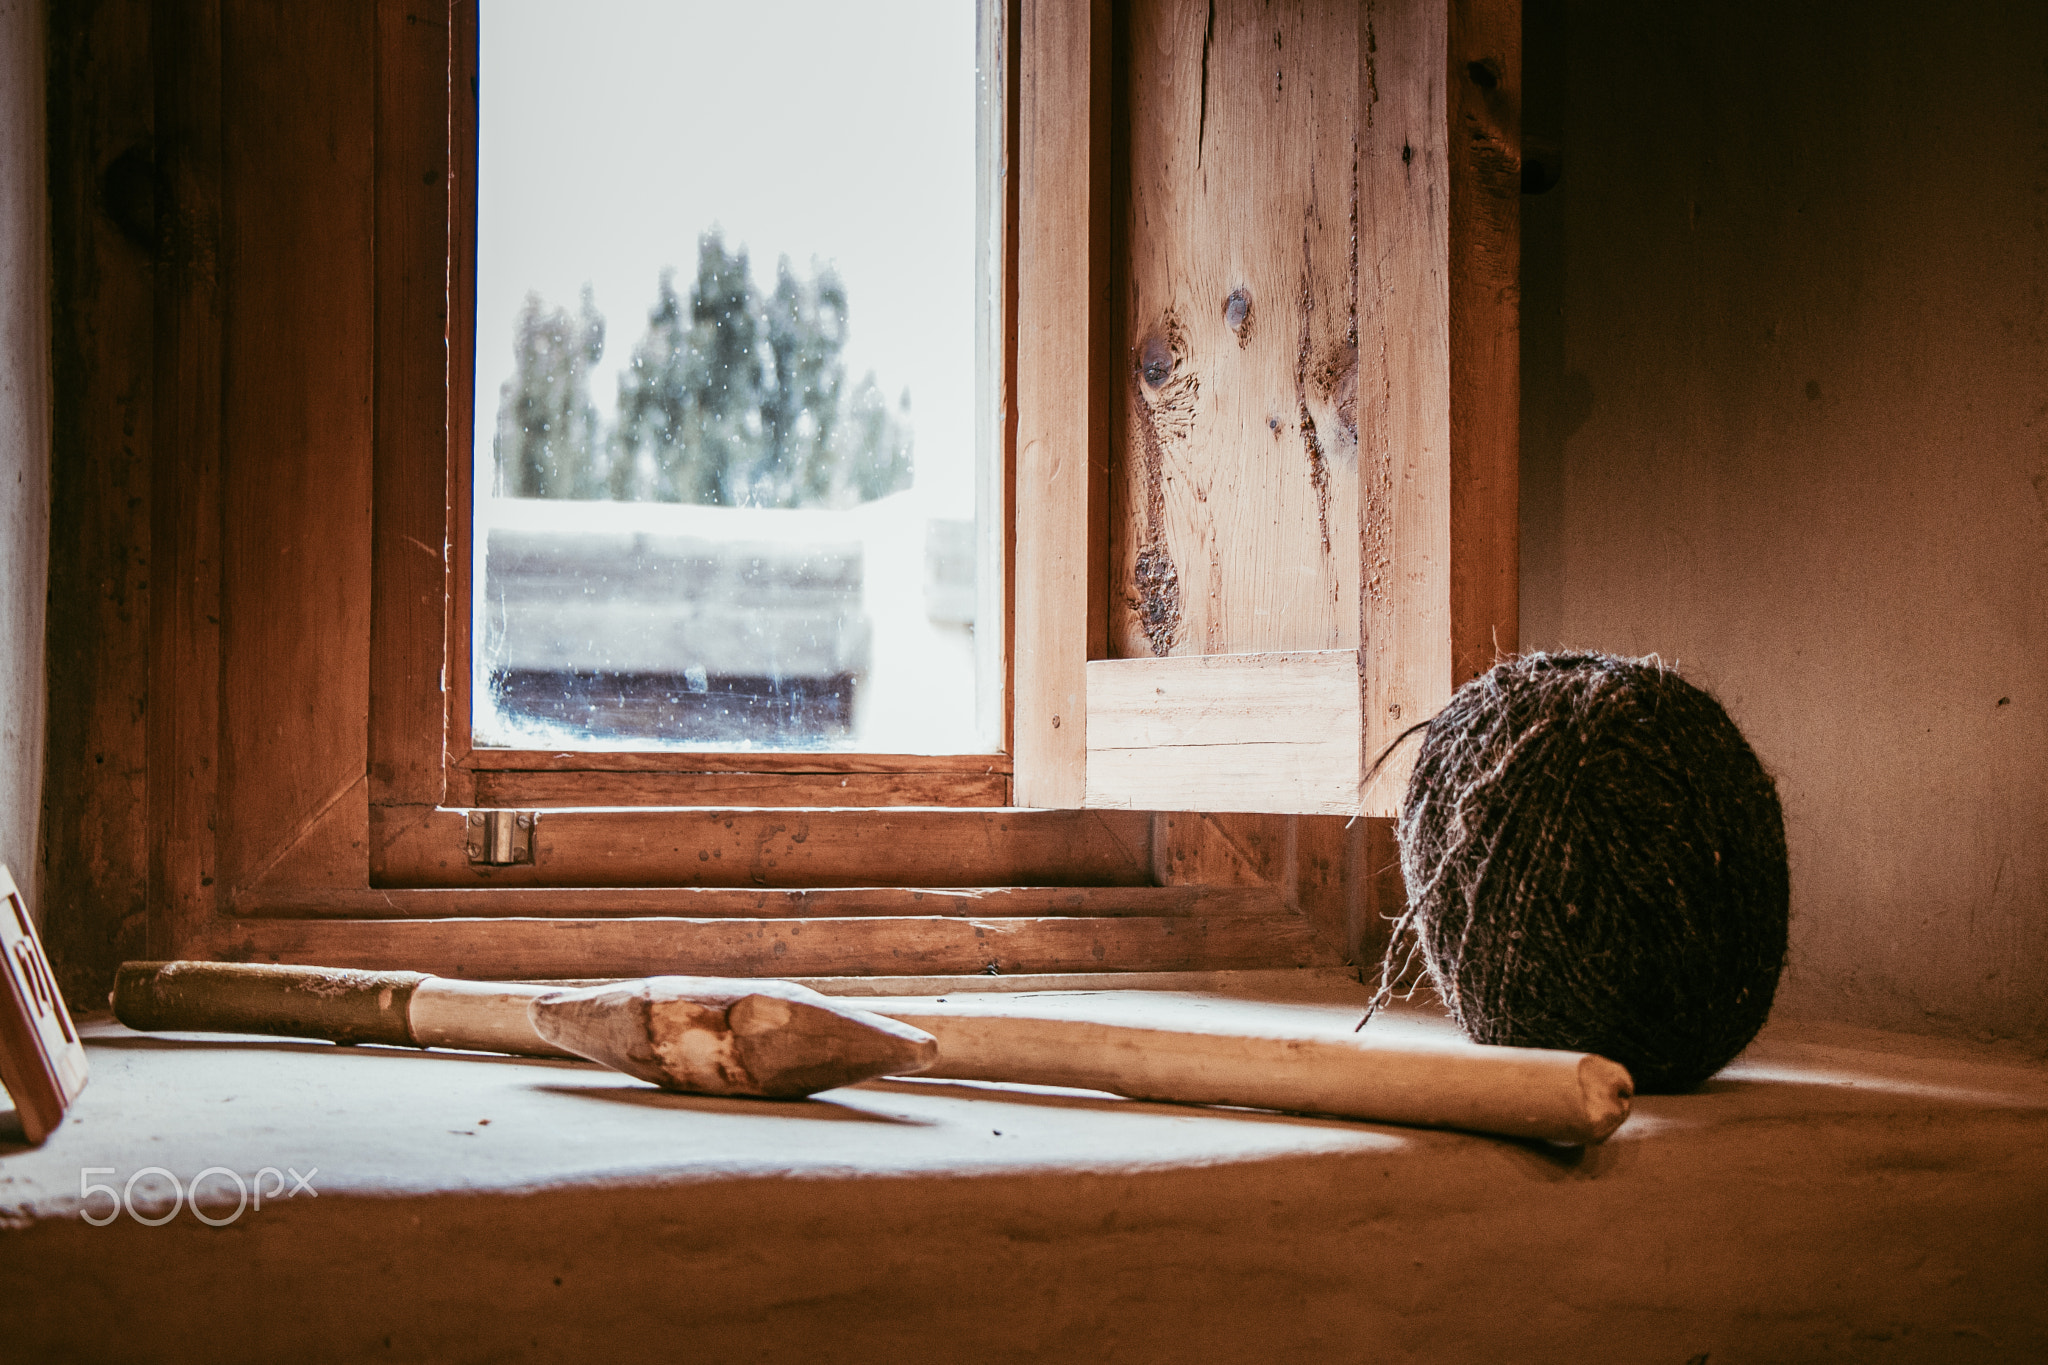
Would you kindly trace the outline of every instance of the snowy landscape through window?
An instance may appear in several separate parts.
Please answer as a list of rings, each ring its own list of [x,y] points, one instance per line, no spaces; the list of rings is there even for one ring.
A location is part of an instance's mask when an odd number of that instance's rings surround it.
[[[479,745],[522,748],[988,752],[1000,741],[1000,510],[994,473],[998,168],[982,153],[996,108],[984,21],[970,0],[851,5],[786,0],[750,5],[485,0],[480,15],[472,729]]]

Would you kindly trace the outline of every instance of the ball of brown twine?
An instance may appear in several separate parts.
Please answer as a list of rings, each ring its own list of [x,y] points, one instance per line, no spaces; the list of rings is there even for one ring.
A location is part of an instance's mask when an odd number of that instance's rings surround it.
[[[1475,1042],[1592,1051],[1626,1065],[1641,1090],[1690,1089],[1726,1064],[1753,1038],[1768,1014],[1787,949],[1789,882],[1781,809],[1772,780],[1719,702],[1659,662],[1592,654],[1537,654],[1506,661],[1464,686],[1427,726],[1396,831],[1409,897],[1382,966],[1381,1000],[1391,990],[1397,946],[1412,932],[1432,981],[1453,1017]]]

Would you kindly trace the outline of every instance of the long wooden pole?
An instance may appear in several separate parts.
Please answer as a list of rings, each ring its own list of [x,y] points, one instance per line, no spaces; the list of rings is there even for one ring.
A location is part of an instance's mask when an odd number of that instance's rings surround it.
[[[1335,1034],[1309,1029],[1154,1027],[1067,1016],[1015,995],[967,995],[936,1001],[829,998],[774,980],[659,977],[582,990],[382,973],[204,963],[130,963],[119,974],[114,1000],[117,1018],[137,1029],[249,1032],[546,1056],[585,1056],[672,1088],[703,1089],[690,1068],[660,1067],[646,1060],[682,1050],[648,1000],[690,999],[727,1011],[749,995],[804,1000],[852,1017],[893,1020],[937,1039],[937,1059],[923,1066],[864,1064],[832,1084],[913,1070],[922,1076],[1085,1088],[1138,1099],[1262,1108],[1418,1126],[1460,1129],[1573,1144],[1599,1143],[1628,1117],[1634,1085],[1624,1067],[1591,1054],[1407,1038],[1393,1031]],[[692,1016],[693,1027],[768,1038],[770,1029]]]
[[[939,1057],[920,1077],[1003,1081],[1101,1090],[1131,1098],[1283,1110],[1418,1126],[1461,1129],[1580,1145],[1602,1141],[1628,1117],[1634,1085],[1626,1069],[1608,1059],[1584,1053],[1411,1039],[1389,1031],[1353,1035],[1282,1029],[1263,1031],[1138,1026],[1040,1013],[1027,998],[968,995],[940,1003],[863,1000],[861,1006],[929,1033],[939,1040]]]

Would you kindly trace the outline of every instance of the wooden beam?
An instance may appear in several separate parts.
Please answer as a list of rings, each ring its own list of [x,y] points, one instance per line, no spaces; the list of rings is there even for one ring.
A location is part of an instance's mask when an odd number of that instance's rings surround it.
[[[922,755],[822,753],[722,753],[639,751],[470,750],[455,771],[465,791],[449,804],[486,807],[627,805],[749,807],[1006,806],[1014,804],[1011,792],[1012,759],[1008,754]]]
[[[1359,676],[1356,650],[1331,650],[1099,660],[1088,663],[1088,806],[1107,808],[1350,814],[1356,807],[1359,763]]]
[[[479,979],[618,977],[666,973],[735,976],[873,976],[1191,970],[1333,965],[1300,917],[1233,916],[1090,919],[886,917],[851,919],[329,920],[244,920],[223,922],[208,942],[209,954],[224,960],[412,970]]]
[[[464,764],[480,773],[498,770],[691,773],[890,774],[908,772],[975,774],[1012,772],[1011,758],[1002,754],[931,755],[830,752],[731,752],[603,750],[575,751],[498,749],[477,749],[468,754]]]
[[[81,1005],[103,1000],[120,960],[144,956],[149,858],[147,763],[154,715],[149,703],[152,587],[159,567],[150,551],[154,392],[152,316],[155,271],[182,281],[182,266],[158,259],[159,225],[170,221],[154,180],[170,149],[151,157],[157,88],[151,74],[150,6],[145,0],[48,8],[52,423],[47,631],[48,750],[44,772],[41,869],[19,869],[41,904],[63,908],[44,920],[44,940],[66,996]]]
[[[1107,317],[1109,3],[1105,0],[1022,0],[1021,43],[1017,339],[1015,716],[1016,798],[1023,806],[1078,807],[1086,794],[1086,659],[1104,654],[1106,600],[1092,587],[1103,582],[1106,563],[1107,398],[1104,357]]]
[[[1081,885],[1141,885],[1151,882],[1150,817],[1126,812],[943,809],[785,810],[694,808],[576,809],[544,812],[535,825],[532,865],[474,867],[466,860],[463,811],[391,807],[373,810],[372,854],[377,886],[735,886],[739,887]]]
[[[1365,661],[1365,752],[1370,762],[1409,727],[1436,714],[1459,684],[1517,646],[1518,365],[1520,9],[1518,0],[1397,0],[1368,7],[1361,63],[1360,203],[1361,461],[1363,492],[1361,631]],[[1407,778],[1411,748],[1384,766],[1363,799],[1366,811],[1391,815]]]
[[[156,274],[148,724],[149,952],[168,956],[200,938],[216,907],[216,796],[219,783],[221,650],[222,224],[221,12],[216,0],[154,8],[152,38],[156,75],[160,238]]]
[[[1010,806],[1010,779],[1006,773],[920,772],[835,774],[719,772],[677,773],[649,772],[483,771],[475,775],[475,805],[486,807],[612,806],[637,804],[753,807]]]
[[[472,662],[471,650],[474,553],[473,527],[475,458],[474,441],[479,71],[478,0],[449,0],[448,96],[446,129],[449,173],[445,224],[448,244],[445,492],[448,568],[441,689],[445,761],[448,765],[446,803],[462,805],[474,800],[468,772],[458,766],[471,747]]]
[[[1449,242],[1450,573],[1451,688],[1457,687],[1518,650],[1520,358],[1519,353],[1522,56],[1520,0],[1455,0],[1451,7],[1448,61],[1450,79]]]
[[[911,888],[907,887],[765,889],[688,887],[608,888],[463,888],[254,892],[237,895],[234,910],[243,917],[355,919],[360,920],[475,918],[622,918],[639,917],[791,919],[837,917],[1084,917],[1088,918],[1283,915],[1290,912],[1277,891],[1265,886],[1228,887],[1192,886]]]
[[[378,0],[376,21],[374,434],[369,692],[369,801],[380,804],[439,804],[446,794],[443,672],[446,656],[446,601],[449,587],[448,522],[449,399],[455,374],[449,362],[450,43],[447,10],[409,0]]]

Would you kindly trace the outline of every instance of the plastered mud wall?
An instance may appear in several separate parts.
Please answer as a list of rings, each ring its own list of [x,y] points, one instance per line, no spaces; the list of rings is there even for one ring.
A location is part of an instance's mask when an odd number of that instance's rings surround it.
[[[1974,0],[1938,8],[1897,3],[1643,5],[1529,0],[1529,132],[1554,138],[1562,177],[1548,193],[1524,197],[1523,645],[1660,653],[1723,698],[1779,782],[1788,821],[1794,887],[1793,951],[1779,1006],[1785,1014],[2048,1044],[2048,94],[2048,5]]]

